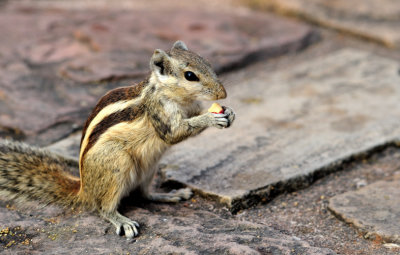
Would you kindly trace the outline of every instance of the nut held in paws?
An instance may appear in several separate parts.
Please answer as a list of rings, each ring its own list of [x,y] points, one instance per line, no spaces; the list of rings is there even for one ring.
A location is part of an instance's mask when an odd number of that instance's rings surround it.
[[[224,113],[224,109],[217,103],[213,103],[209,109],[208,108],[208,112],[220,114],[218,113]]]

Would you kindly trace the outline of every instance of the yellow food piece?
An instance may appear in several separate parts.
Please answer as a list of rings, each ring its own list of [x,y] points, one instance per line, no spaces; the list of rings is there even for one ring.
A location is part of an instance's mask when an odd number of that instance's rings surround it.
[[[223,108],[217,103],[213,103],[209,109],[208,108],[208,112],[215,113],[219,113],[223,112]]]

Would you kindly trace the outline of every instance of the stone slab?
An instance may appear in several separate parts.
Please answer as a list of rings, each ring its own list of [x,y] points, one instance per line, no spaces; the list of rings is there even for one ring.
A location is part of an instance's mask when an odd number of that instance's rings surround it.
[[[41,2],[17,1],[7,1],[0,10],[0,34],[5,35],[0,38],[0,114],[0,135],[21,139],[26,137],[31,143],[48,144],[60,139],[82,126],[89,112],[99,97],[111,88],[142,79],[149,70],[148,63],[155,48],[168,50],[176,39],[184,40],[191,49],[206,57],[220,71],[238,67],[259,60],[302,49],[312,43],[316,37],[316,32],[308,26],[272,15],[256,13],[251,11],[201,11],[183,6],[182,8],[167,8],[163,5],[142,5],[136,9],[128,10],[122,8],[88,8],[77,10],[46,5],[46,1]],[[68,1],[58,1],[62,4],[74,4]],[[74,1],[79,5],[80,1]]]
[[[92,105],[96,102],[98,97],[108,89],[106,85],[96,91],[90,88],[70,83],[51,75],[51,67],[47,67],[40,70],[32,70],[25,64],[21,62],[18,63],[14,62],[0,70],[0,107],[0,137],[11,137],[15,139],[25,139],[30,143],[47,144],[56,141],[82,126]]]
[[[46,146],[46,150],[47,149],[62,156],[77,160],[78,162],[79,158],[79,152],[80,148],[81,134],[82,132],[79,131],[72,134],[68,137],[59,141],[48,146]]]
[[[6,12],[1,22],[5,24],[12,23],[21,23],[21,19],[29,21],[29,15],[43,24],[40,28],[47,34],[40,36],[35,36],[32,40],[22,43],[18,49],[21,56],[31,64],[42,64],[58,62],[66,60],[65,64],[60,67],[59,73],[64,76],[80,82],[89,82],[113,79],[120,77],[132,77],[143,76],[148,70],[149,57],[156,48],[168,49],[174,41],[179,39],[185,41],[190,49],[209,59],[214,66],[216,70],[225,70],[251,62],[303,48],[315,39],[316,32],[306,25],[300,24],[268,14],[262,14],[250,11],[215,11],[192,9],[185,6],[181,8],[167,8],[155,5],[126,11],[111,9],[107,11],[92,10],[88,9],[78,11],[65,9],[58,9],[56,13],[45,8],[40,4],[38,9],[33,5],[29,5],[30,14],[25,12],[21,15]],[[50,31],[52,36],[47,35]],[[21,4],[16,6],[25,6]]]
[[[398,139],[400,135],[400,86],[399,63],[354,49],[344,49],[331,54],[290,69],[273,74],[260,70],[249,78],[242,78],[240,73],[236,74],[236,80],[228,89],[228,99],[220,104],[231,106],[237,113],[237,120],[231,128],[225,130],[209,129],[200,135],[173,147],[162,161],[162,171],[166,181],[177,182],[187,185],[205,196],[210,196],[227,205],[234,211],[251,206],[261,200],[265,201],[279,193],[304,187],[320,176],[328,173],[341,163],[358,154],[367,152]]]
[[[389,47],[400,48],[400,35],[398,31],[400,31],[400,6],[397,0],[358,0],[354,1],[338,0],[333,1],[315,0],[269,0],[265,1],[251,0],[245,0],[244,2],[251,5],[256,8],[265,8],[274,10],[281,13],[302,17],[315,23],[376,41],[380,42]]]
[[[400,177],[396,180],[388,181],[380,181],[355,191],[347,192],[336,196],[330,199],[329,204],[329,209],[337,216],[358,229],[367,238],[383,240],[388,243],[400,243]]]
[[[279,231],[261,224],[252,223],[244,220],[237,221],[231,216],[223,217],[208,211],[190,209],[180,203],[176,205],[147,205],[143,208],[131,208],[125,215],[136,220],[141,224],[140,235],[132,241],[128,241],[123,237],[117,236],[110,224],[92,214],[75,212],[65,213],[55,207],[39,208],[34,206],[31,212],[26,209],[17,209],[12,206],[5,207],[3,203],[0,209],[0,253],[5,254],[235,254],[240,255],[247,254],[321,254],[332,255],[336,253],[329,249],[313,247],[296,237],[283,234]]]

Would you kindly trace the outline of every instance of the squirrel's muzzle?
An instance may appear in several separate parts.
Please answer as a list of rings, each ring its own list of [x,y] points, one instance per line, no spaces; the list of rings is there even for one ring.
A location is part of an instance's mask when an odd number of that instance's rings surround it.
[[[224,87],[220,82],[219,85],[215,95],[216,95],[216,100],[221,99],[223,99],[227,97],[227,95],[226,91]]]

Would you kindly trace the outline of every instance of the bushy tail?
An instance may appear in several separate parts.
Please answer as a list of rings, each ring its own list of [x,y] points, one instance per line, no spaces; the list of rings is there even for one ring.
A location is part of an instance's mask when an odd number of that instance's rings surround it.
[[[4,141],[0,141],[0,197],[19,202],[24,202],[28,200],[37,200],[45,204],[49,204],[53,203],[68,207],[73,207],[78,205],[78,194],[80,187],[80,182],[79,178],[72,175],[67,172],[69,169],[78,168],[78,163],[72,160],[68,160],[53,153],[18,142]]]

